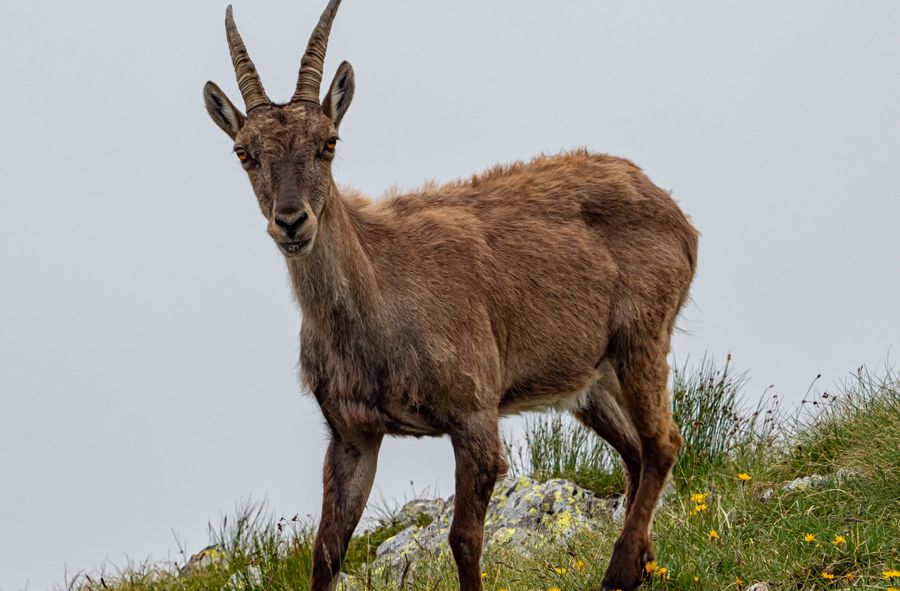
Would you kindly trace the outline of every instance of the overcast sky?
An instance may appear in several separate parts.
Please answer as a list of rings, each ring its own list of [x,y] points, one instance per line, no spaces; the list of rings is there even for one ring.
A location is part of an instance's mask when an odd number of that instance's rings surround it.
[[[176,557],[175,531],[193,552],[207,543],[206,526],[245,498],[268,499],[273,512],[318,514],[324,434],[315,402],[299,393],[296,376],[300,316],[290,296],[284,262],[271,240],[229,139],[207,118],[200,95],[204,81],[212,78],[240,103],[223,33],[223,2],[0,1],[3,133],[0,184],[0,591],[46,590],[69,574],[112,560]],[[881,364],[900,341],[900,61],[900,2],[714,2],[362,1],[347,0],[336,20],[326,66],[326,85],[342,58],[354,63],[358,90],[342,127],[335,179],[377,197],[392,184],[413,188],[428,179],[451,180],[499,163],[578,146],[629,157],[676,197],[702,233],[698,276],[674,346],[677,358],[733,352],[737,365],[753,374],[748,394],[757,395],[769,384],[796,401],[819,372],[825,388],[863,363]],[[299,56],[325,1],[236,1],[235,16],[271,97],[284,101],[293,92]],[[452,457],[447,440],[404,440],[384,445],[374,497],[397,498],[428,487],[445,495],[452,493]]]

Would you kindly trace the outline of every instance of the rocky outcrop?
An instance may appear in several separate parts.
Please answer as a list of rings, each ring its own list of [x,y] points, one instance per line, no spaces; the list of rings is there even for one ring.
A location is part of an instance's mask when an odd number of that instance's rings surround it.
[[[567,480],[557,479],[541,481],[529,476],[504,479],[496,485],[488,507],[485,523],[484,549],[511,547],[525,557],[549,544],[563,544],[579,533],[604,528],[623,519],[625,504],[623,495],[602,497]],[[394,516],[378,526],[400,531],[377,546],[374,560],[362,568],[357,576],[397,581],[412,578],[419,565],[434,557],[449,555],[448,535],[453,516],[454,501],[452,497],[448,499],[418,499],[408,502]],[[224,547],[212,545],[193,555],[181,570],[182,577],[228,566]],[[253,571],[246,577],[232,576],[225,587],[226,591],[242,591],[259,580],[259,570],[252,566]],[[340,588],[349,591],[366,588],[364,584],[352,576],[342,575]],[[671,483],[664,491],[660,505],[675,492]]]
[[[622,502],[617,498],[605,499],[566,480],[554,479],[542,482],[528,476],[505,479],[497,484],[488,508],[485,524],[484,548],[488,550],[494,547],[512,546],[525,555],[548,543],[563,543],[577,533],[599,527],[623,511]],[[385,541],[377,548],[375,560],[365,569],[372,574],[396,579],[402,575],[410,576],[420,560],[450,552],[447,540],[453,513],[453,498],[428,500],[420,499],[406,504],[393,520],[394,524],[406,525],[405,529]],[[344,577],[345,589],[356,588],[353,577]]]

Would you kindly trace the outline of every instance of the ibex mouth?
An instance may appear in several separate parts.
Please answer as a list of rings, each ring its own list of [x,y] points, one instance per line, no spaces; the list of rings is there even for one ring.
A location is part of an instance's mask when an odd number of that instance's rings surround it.
[[[281,242],[277,243],[279,247],[285,255],[294,255],[299,254],[305,251],[312,241],[312,237],[304,240],[293,242]]]

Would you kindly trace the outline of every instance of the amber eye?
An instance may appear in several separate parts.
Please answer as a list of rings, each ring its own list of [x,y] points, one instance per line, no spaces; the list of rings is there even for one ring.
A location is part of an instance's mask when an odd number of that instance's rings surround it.
[[[249,158],[249,156],[247,152],[243,148],[238,147],[234,151],[236,155],[241,162],[246,162]]]
[[[325,144],[325,150],[329,152],[333,152],[335,150],[337,141],[335,138],[330,138]]]

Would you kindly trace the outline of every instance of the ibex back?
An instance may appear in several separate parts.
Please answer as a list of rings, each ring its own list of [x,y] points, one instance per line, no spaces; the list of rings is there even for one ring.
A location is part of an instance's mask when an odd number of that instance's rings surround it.
[[[331,0],[311,37],[301,63],[296,92],[287,105],[270,102],[228,9],[226,32],[246,116],[211,82],[205,86],[205,104],[214,122],[234,140],[234,150],[249,177],[272,237],[283,253],[302,312],[301,379],[317,400],[332,435],[324,466],[324,501],[314,553],[311,589],[334,590],[346,548],[371,490],[380,443],[385,435],[450,436],[456,459],[455,511],[449,537],[462,591],[481,591],[481,554],[485,511],[496,480],[506,469],[497,424],[502,415],[551,407],[568,410],[620,452],[627,472],[627,515],[603,580],[603,589],[631,589],[641,585],[646,562],[652,559],[650,528],[654,507],[682,443],[669,406],[667,354],[676,317],[685,301],[695,268],[698,234],[673,200],[629,161],[582,150],[494,168],[471,179],[372,201],[337,187],[330,173],[340,124],[354,94],[353,69],[344,61],[320,103],[320,87],[326,43],[340,0]]]

